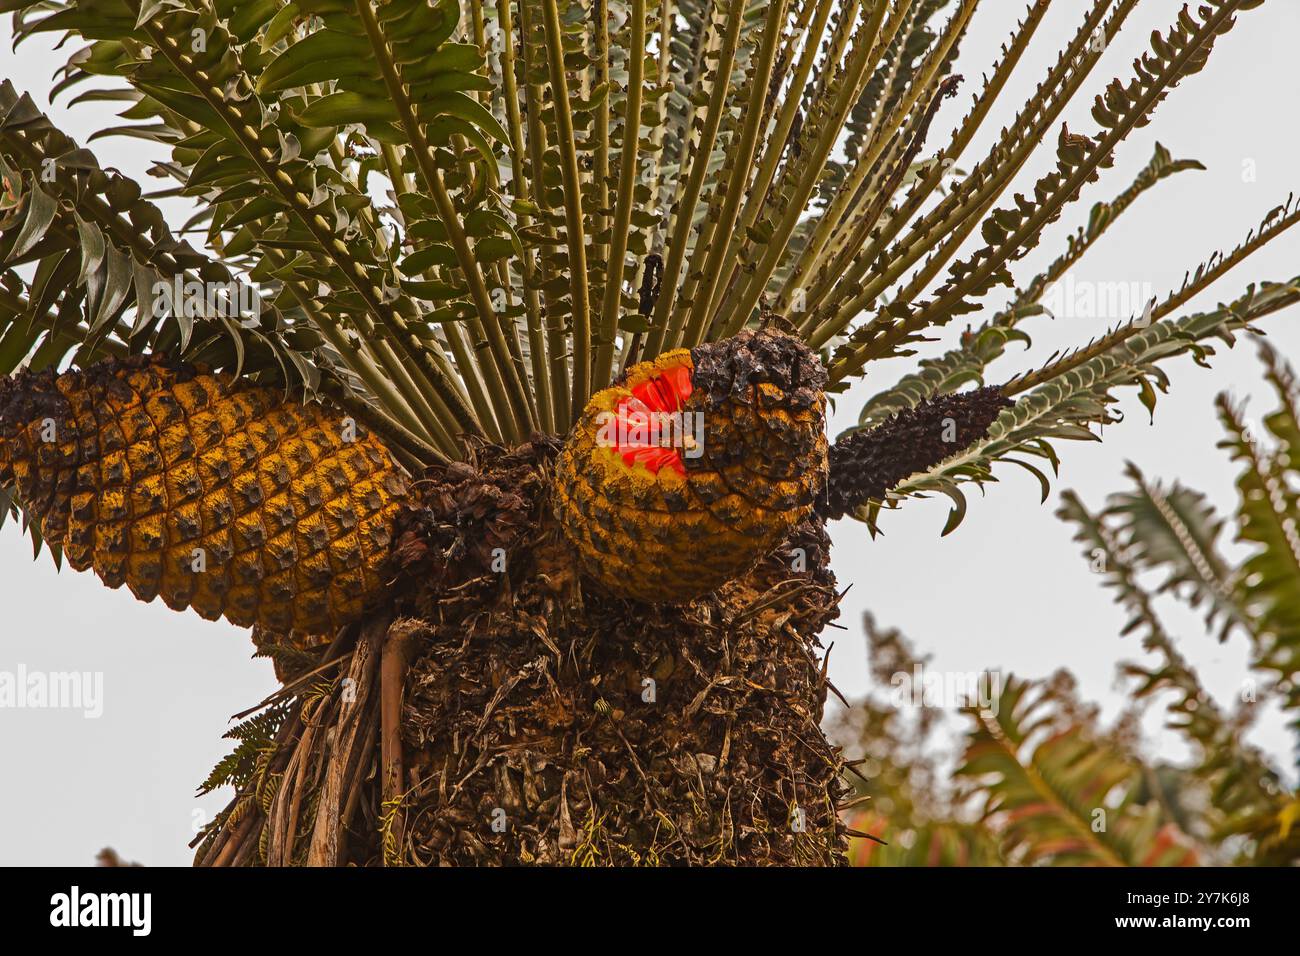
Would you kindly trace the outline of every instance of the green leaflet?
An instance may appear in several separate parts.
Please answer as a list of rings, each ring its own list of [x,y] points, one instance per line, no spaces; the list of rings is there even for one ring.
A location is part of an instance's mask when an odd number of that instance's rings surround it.
[[[1080,15],[1077,31],[982,162],[959,157],[1000,98],[1047,5],[1033,2],[948,142],[914,157],[926,112],[949,88],[953,55],[977,9],[973,0],[728,5],[610,1],[603,22],[575,3],[528,0],[465,13],[451,0],[221,0],[207,7],[180,0],[131,5],[120,0],[5,1],[21,14],[17,38],[69,29],[84,40],[56,85],[62,94],[95,77],[112,81],[76,98],[113,106],[121,117],[99,133],[140,137],[169,149],[160,196],[182,196],[203,206],[175,236],[132,182],[101,173],[88,151],[61,147],[59,202],[76,203],[68,174],[79,170],[108,206],[62,218],[24,197],[29,233],[0,250],[34,264],[33,280],[15,293],[37,316],[30,333],[3,340],[49,362],[92,348],[184,348],[272,379],[322,364],[422,443],[454,458],[460,432],[511,443],[538,426],[561,433],[579,405],[635,355],[653,354],[668,339],[702,340],[753,322],[760,307],[784,313],[830,356],[837,389],[874,359],[908,353],[1011,274],[1009,266],[1109,160],[1110,149],[1143,122],[1171,86],[1203,67],[1212,40],[1248,2],[1221,0],[1184,16],[1158,37],[1131,79],[1110,85],[1093,105],[1096,135],[1052,134],[1099,58],[1093,40],[1119,34],[1134,0],[1093,0]],[[1197,166],[1159,148],[1143,174],[1110,204],[1098,204],[1055,263],[948,349],[937,353],[863,409],[868,423],[928,396],[982,381],[1035,313],[1044,283],[1082,255],[1141,191],[1173,172]],[[212,281],[237,275],[267,292],[266,321],[230,330],[227,317],[153,316],[135,307],[152,274]],[[1051,440],[1084,438],[1109,407],[1108,385],[1070,395],[1008,438],[1011,457],[1045,486],[1054,466]],[[37,172],[31,126],[49,126],[34,105],[14,96],[0,121],[0,156],[28,179]],[[1287,206],[1277,222],[1203,270],[1161,306],[1169,319],[1183,301],[1295,221]],[[1016,383],[1029,391],[1107,354],[1139,331],[1128,325]],[[1000,196],[1040,143],[1056,147],[1056,168],[1019,199]],[[1167,385],[1157,363],[1177,350],[1157,353],[1127,380],[1150,407]],[[952,259],[977,229],[988,245],[962,262]],[[638,289],[652,262],[660,280]]]
[[[1288,283],[1269,285],[1257,293],[1253,288],[1229,306],[1179,319],[1161,321],[1081,365],[1023,395],[1014,407],[1004,410],[991,427],[986,438],[939,465],[902,483],[890,495],[890,506],[896,506],[900,499],[940,492],[955,500],[964,496],[961,486],[969,481],[979,485],[995,479],[991,468],[997,461],[1012,460],[1024,466],[1027,458],[1045,460],[1055,473],[1057,461],[1051,442],[1062,440],[1101,440],[1088,426],[1116,421],[1108,409],[1114,402],[1113,389],[1135,384],[1154,371],[1156,363],[1187,352],[1203,362],[1214,350],[1207,343],[1210,338],[1230,339],[1253,320],[1300,301],[1300,277]],[[857,513],[874,531],[883,502],[875,502]],[[959,506],[945,528],[945,534],[953,530],[965,508]],[[1040,481],[1046,476],[1036,471]]]

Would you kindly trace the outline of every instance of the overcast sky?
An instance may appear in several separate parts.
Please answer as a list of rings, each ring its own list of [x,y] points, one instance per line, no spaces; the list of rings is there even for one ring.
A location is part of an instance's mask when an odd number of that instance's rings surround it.
[[[91,573],[57,572],[45,554],[33,563],[29,545],[11,523],[0,532],[0,671],[89,671],[103,674],[102,716],[90,719],[75,711],[0,710],[0,864],[82,864],[106,844],[148,864],[185,864],[194,831],[227,797],[194,798],[195,787],[227,749],[228,718],[276,688],[269,662],[251,659],[247,633],[105,589]],[[969,514],[959,531],[941,540],[947,500],[915,501],[883,519],[884,536],[871,542],[863,526],[847,520],[834,526],[834,566],[847,595],[831,663],[831,677],[850,698],[867,688],[861,615],[869,607],[882,625],[902,627],[937,669],[960,672],[997,668],[1040,677],[1064,665],[1078,675],[1083,693],[1115,714],[1125,699],[1113,684],[1116,661],[1141,655],[1137,639],[1117,637],[1126,617],[1087,569],[1068,528],[1053,516],[1060,488],[1073,487],[1095,509],[1109,492],[1124,487],[1123,464],[1131,458],[1151,477],[1182,480],[1204,490],[1223,508],[1232,506],[1234,469],[1214,446],[1220,435],[1211,404],[1218,391],[1257,396],[1250,409],[1257,415],[1269,408],[1251,344],[1245,342],[1230,352],[1221,349],[1209,372],[1184,359],[1166,366],[1174,385],[1158,406],[1154,426],[1134,398],[1125,400],[1126,423],[1106,430],[1104,444],[1061,443],[1062,475],[1043,506],[1033,477],[1009,467],[983,497],[973,490]],[[1119,150],[1115,164],[1047,234],[1041,246],[1015,267],[1016,278],[1025,281],[1061,251],[1063,237],[1082,223],[1092,202],[1113,197],[1148,160],[1158,138],[1176,157],[1200,159],[1209,170],[1181,173],[1146,194],[1074,272],[1075,282],[1132,282],[1162,295],[1212,252],[1232,247],[1299,183],[1300,132],[1294,117],[1300,86],[1293,47],[1300,30],[1300,2],[1270,0],[1220,40],[1207,70],[1185,82]],[[83,144],[92,130],[110,123],[101,106],[49,106],[50,75],[66,56],[43,37],[12,52],[8,17],[0,26],[0,70]],[[932,150],[964,110],[1026,4],[1016,0],[985,0],[964,43],[957,71],[968,77],[962,95],[945,106],[929,137]],[[1010,86],[960,166],[978,160],[1076,28],[1081,3],[1061,2],[1049,13]],[[1112,75],[1128,78],[1130,61],[1178,14],[1179,0],[1144,0],[1064,119],[1077,131],[1093,132],[1090,99]],[[1211,691],[1231,707],[1246,671],[1247,649],[1243,637],[1221,645],[1205,634],[1196,616],[1164,601],[1168,624]],[[1002,380],[1128,315],[1031,321],[1032,352],[1014,351],[995,366],[992,381]],[[1299,231],[1283,236],[1192,304],[1193,310],[1234,298],[1252,278],[1285,279],[1300,273]],[[872,368],[869,379],[838,399],[832,432],[852,425],[864,400],[915,366],[906,359]],[[154,153],[139,141],[116,138],[93,144],[102,162],[140,179]],[[1300,356],[1300,308],[1264,320],[1273,342],[1285,355]],[[1268,713],[1251,736],[1288,764],[1291,742],[1277,713]],[[1185,751],[1152,720],[1150,750],[1176,760]],[[1044,149],[1016,183],[1024,189],[1048,168],[1052,150]]]

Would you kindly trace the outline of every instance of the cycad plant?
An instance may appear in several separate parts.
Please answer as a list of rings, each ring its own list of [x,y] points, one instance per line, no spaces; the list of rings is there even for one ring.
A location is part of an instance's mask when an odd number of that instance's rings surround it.
[[[1275,702],[1300,732],[1300,630],[1300,545],[1295,528],[1300,484],[1300,387],[1291,366],[1261,341],[1260,357],[1277,406],[1253,424],[1241,403],[1222,392],[1215,403],[1226,437],[1219,443],[1240,467],[1235,508],[1224,516],[1194,487],[1152,480],[1130,463],[1130,489],[1113,495],[1094,513],[1074,491],[1063,491],[1058,516],[1074,526],[1087,563],[1131,616],[1122,633],[1140,633],[1147,660],[1123,662],[1119,669],[1133,700],[1115,726],[1103,727],[1096,708],[1079,700],[1073,677],[1063,670],[1045,680],[989,677],[983,686],[1000,691],[963,709],[967,725],[951,782],[944,777],[938,709],[924,708],[901,713],[877,693],[840,715],[834,735],[862,759],[850,762],[859,795],[849,823],[866,835],[855,840],[849,856],[860,865],[1265,865],[1294,865],[1300,858],[1300,796],[1273,759],[1245,738],[1264,706]],[[1159,606],[1166,594],[1205,612],[1205,630],[1244,637],[1250,644],[1250,672],[1232,701],[1218,701],[1204,687]],[[872,676],[881,689],[902,687],[926,666],[898,630],[884,629],[867,617]],[[1158,700],[1167,711],[1167,727],[1187,744],[1190,758],[1179,763],[1145,754],[1138,717]],[[1225,532],[1231,533],[1240,555],[1225,552]]]
[[[1053,267],[864,409],[862,427],[827,447],[825,396],[974,312],[1132,134],[1257,0],[1215,0],[1181,14],[1131,70],[1096,95],[1090,135],[1059,124],[1137,0],[1095,0],[1017,117],[977,161],[964,156],[1046,15],[1049,0],[1034,1],[946,142],[925,146],[938,105],[960,86],[951,68],[976,0],[825,0],[740,2],[353,0],[0,0],[19,38],[54,30],[73,42],[53,91],[119,114],[96,134],[138,136],[166,152],[153,169],[168,185],[151,195],[55,129],[27,95],[1,85],[0,374],[0,482],[38,540],[110,584],[249,626],[285,684],[232,733],[239,743],[205,786],[235,785],[233,802],[198,841],[198,863],[836,863],[846,847],[840,757],[817,728],[828,688],[817,636],[837,612],[824,521],[849,514],[874,526],[880,507],[939,490],[964,511],[963,483],[989,479],[994,461],[1055,460],[1051,440],[1091,437],[1119,387],[1162,388],[1161,360],[1193,353],[1300,299],[1300,281],[1261,284],[1216,311],[1180,318],[1182,305],[1300,217],[1292,203],[1273,210],[1240,247],[1213,257],[1140,315],[1035,371],[974,391],[1044,292],[1142,191],[1185,166],[1161,148],[1133,186],[1095,210]],[[1024,193],[1005,194],[1041,143],[1055,148],[1055,167]],[[151,199],[184,196],[198,211],[173,230]]]

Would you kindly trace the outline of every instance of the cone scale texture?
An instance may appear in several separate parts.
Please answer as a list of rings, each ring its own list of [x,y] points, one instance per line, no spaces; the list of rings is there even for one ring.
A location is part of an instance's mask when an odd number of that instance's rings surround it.
[[[984,437],[1003,409],[1013,404],[995,385],[935,396],[895,415],[874,428],[857,430],[840,437],[829,450],[829,479],[825,494],[818,502],[818,513],[827,519],[838,519],[884,494],[909,476],[933,467]]]
[[[558,460],[555,505],[560,525],[586,573],[614,593],[651,602],[680,603],[694,599],[743,574],[781,542],[810,511],[824,483],[827,449],[824,428],[824,372],[814,354],[794,338],[772,331],[746,331],[725,341],[672,351],[628,369],[622,380],[592,397],[569,436]],[[656,416],[669,416],[674,424],[655,433],[636,427]]]
[[[326,633],[358,617],[384,588],[384,567],[391,545],[394,520],[407,495],[407,479],[382,445],[358,425],[323,407],[288,401],[279,389],[252,386],[155,359],[136,358],[99,363],[85,371],[22,373],[0,383],[0,486],[12,486],[48,541],[58,544],[74,570],[92,569],[110,588],[125,585],[143,602],[160,597],[172,609],[191,607],[208,620],[223,616],[238,626],[258,625],[275,632]]]

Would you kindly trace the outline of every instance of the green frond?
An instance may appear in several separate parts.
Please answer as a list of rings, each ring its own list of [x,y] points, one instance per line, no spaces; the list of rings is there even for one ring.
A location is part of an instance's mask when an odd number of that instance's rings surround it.
[[[1095,0],[1072,38],[1012,123],[1007,125],[989,153],[930,210],[917,218],[925,201],[936,190],[988,114],[994,98],[1014,68],[1044,11],[1032,10],[1005,53],[988,84],[954,134],[952,140],[873,236],[862,236],[863,243],[846,245],[844,254],[807,293],[802,326],[815,346],[823,346],[842,334],[861,313],[886,294],[911,268],[929,256],[929,266],[894,297],[911,301],[942,268],[1035,151],[1087,76],[1100,60],[1101,48],[1117,33],[1137,0],[1124,0],[1112,11],[1113,0]]]
[[[1169,486],[1147,479],[1134,464],[1127,469],[1133,490],[1110,495],[1105,508],[1093,514],[1073,492],[1064,492],[1058,516],[1076,526],[1075,540],[1083,544],[1085,559],[1131,614],[1123,633],[1142,630],[1144,649],[1157,657],[1153,663],[1126,663],[1121,667],[1140,703],[1164,695],[1170,726],[1188,739],[1195,757],[1190,765],[1177,771],[1195,806],[1196,834],[1216,846],[1224,861],[1260,865],[1293,863],[1300,851],[1300,834],[1294,829],[1296,798],[1266,755],[1243,739],[1261,703],[1272,698],[1294,713],[1297,654],[1293,623],[1299,598],[1300,564],[1293,539],[1296,502],[1290,452],[1298,435],[1293,370],[1261,339],[1260,357],[1279,404],[1258,429],[1225,393],[1215,400],[1228,436],[1220,443],[1244,469],[1238,480],[1239,504],[1233,514],[1216,513],[1202,493],[1177,483]],[[1236,625],[1252,644],[1252,678],[1243,690],[1242,703],[1230,714],[1206,692],[1155,609],[1155,598],[1170,593],[1193,607],[1206,606],[1206,628],[1219,625],[1222,637]],[[1218,547],[1228,527],[1250,550],[1238,564],[1227,560]],[[1258,688],[1255,673],[1273,673],[1277,683]],[[1138,578],[1151,574],[1154,595]]]
[[[1040,301],[1051,285],[1059,280],[1130,206],[1143,193],[1167,177],[1184,170],[1205,168],[1195,160],[1173,160],[1168,150],[1157,144],[1154,156],[1129,187],[1109,202],[1099,202],[1092,207],[1088,222],[1068,237],[1066,250],[1041,273],[1019,290],[1010,304],[975,330],[964,332],[959,346],[938,357],[919,360],[919,372],[907,374],[893,387],[872,397],[864,406],[859,419],[860,425],[872,425],[927,398],[954,391],[967,383],[984,384],[985,370],[992,361],[1002,356],[1010,342],[1021,341],[1027,347],[1031,344],[1029,336],[1017,328],[1021,320],[1046,311]]]
[[[1289,451],[1296,424],[1293,407],[1294,395],[1290,370],[1273,364],[1272,381],[1280,389],[1281,407],[1265,420],[1265,427],[1283,443],[1275,450],[1264,447],[1263,436],[1250,433],[1240,411],[1225,394],[1215,400],[1227,436],[1220,444],[1243,469],[1236,482],[1240,498],[1236,539],[1252,546],[1252,554],[1243,562],[1234,581],[1234,598],[1241,602],[1252,620],[1257,666],[1276,673],[1283,686],[1289,688],[1285,704],[1292,711],[1300,707],[1300,611],[1300,538],[1295,517],[1300,513],[1300,497]]]
[[[259,760],[271,750],[274,740],[290,710],[289,702],[283,702],[271,706],[246,719],[226,732],[223,736],[238,742],[235,748],[216,765],[198,789],[198,795],[206,794],[225,786],[232,786],[241,790],[249,785],[258,771]]]
[[[1008,394],[1014,394],[1031,388],[1085,362],[1089,359],[1114,347],[1129,337],[1148,327],[1152,321],[1166,318],[1207,288],[1246,258],[1300,221],[1300,201],[1292,194],[1285,203],[1272,209],[1257,228],[1251,231],[1245,240],[1225,255],[1217,252],[1186,275],[1180,287],[1159,302],[1151,301],[1144,312],[1085,345],[1070,351],[1039,370],[1019,376],[1007,385]]]
[[[943,533],[953,531],[965,516],[966,502],[961,486],[969,481],[978,484],[995,480],[992,469],[994,462],[1011,462],[1031,472],[1039,481],[1044,501],[1049,491],[1049,480],[1043,470],[1027,459],[1040,459],[1056,471],[1058,461],[1051,442],[1062,440],[1100,440],[1089,426],[1117,422],[1110,409],[1115,389],[1125,386],[1137,387],[1143,400],[1154,406],[1156,389],[1165,389],[1165,377],[1158,364],[1185,353],[1203,364],[1215,353],[1208,340],[1216,338],[1232,344],[1235,335],[1260,318],[1300,301],[1300,277],[1287,283],[1268,284],[1257,290],[1253,287],[1232,304],[1177,320],[1158,320],[1104,352],[1022,394],[1014,407],[1006,409],[990,428],[987,437],[924,473],[919,473],[896,487],[885,502],[876,501],[854,513],[874,529],[882,506],[896,506],[902,498],[943,493],[955,504]]]
[[[1026,865],[1168,866],[1196,864],[1197,853],[1155,801],[1139,801],[1144,781],[1141,767],[1129,755],[1077,717],[1069,688],[1057,682],[1030,683],[1010,675],[1005,681],[996,714],[976,709],[966,711],[973,724],[958,775],[970,779],[983,804],[985,821],[1002,835],[1003,853],[1010,859]]]
[[[1123,633],[1144,628],[1143,648],[1159,657],[1155,664],[1126,663],[1121,670],[1134,682],[1133,697],[1141,702],[1165,694],[1168,725],[1186,737],[1193,746],[1196,759],[1188,773],[1208,788],[1206,837],[1218,841],[1256,829],[1257,819],[1277,813],[1287,793],[1278,774],[1261,751],[1242,740],[1248,721],[1245,709],[1235,715],[1226,714],[1204,688],[1156,613],[1151,595],[1136,580],[1151,552],[1140,529],[1131,529],[1139,541],[1125,546],[1123,516],[1090,512],[1074,492],[1064,491],[1058,517],[1077,526],[1075,540],[1083,543],[1085,560],[1101,576],[1132,616]],[[1158,543],[1165,532],[1159,528],[1152,537]],[[1194,506],[1205,507],[1198,499]]]
[[[1234,601],[1232,571],[1219,552],[1216,543],[1224,523],[1202,493],[1177,485],[1168,488],[1149,482],[1136,466],[1129,464],[1128,474],[1135,486],[1135,493],[1114,496],[1105,511],[1107,517],[1115,519],[1122,546],[1132,549],[1131,558],[1139,568],[1164,571],[1167,575],[1159,589],[1177,591],[1193,608],[1206,604],[1207,627],[1219,620],[1223,626],[1220,639],[1225,639],[1230,628],[1236,626],[1252,630],[1252,620]]]
[[[223,290],[215,308],[157,308],[160,300],[191,282],[232,283],[232,270],[173,235],[158,207],[143,197],[140,185],[115,170],[102,170],[92,153],[57,131],[26,94],[19,95],[8,80],[0,84],[0,171],[9,194],[0,227],[0,256],[6,265],[4,294],[0,296],[0,374],[9,374],[25,358],[29,367],[57,366],[71,350],[86,362],[100,355],[172,347],[221,368],[252,375],[267,372],[289,384],[314,389],[320,375],[297,355],[312,344],[310,335],[290,347],[285,344],[286,321],[272,308],[257,316],[242,314],[237,287]],[[34,267],[28,283],[11,270],[20,266]]]
[[[75,42],[54,94],[121,110],[98,134],[140,137],[165,149],[163,191],[198,207],[180,235],[203,235],[206,253],[162,232],[161,215],[128,179],[79,169],[94,158],[67,140],[54,182],[37,179],[52,126],[12,89],[4,95],[0,153],[18,191],[3,220],[7,272],[0,276],[0,371],[131,352],[172,351],[330,396],[367,417],[411,465],[463,456],[465,435],[511,444],[538,430],[563,433],[586,400],[632,360],[726,336],[776,310],[787,315],[828,358],[835,389],[876,359],[902,355],[1011,279],[1010,269],[1177,83],[1203,68],[1215,41],[1254,0],[1215,0],[1156,35],[1129,82],[1113,81],[1093,103],[1094,135],[1070,134],[1059,121],[1133,11],[1137,0],[1091,0],[1053,64],[985,155],[964,174],[954,168],[1008,88],[1047,11],[1047,0],[1032,0],[953,131],[927,158],[922,152],[940,100],[956,91],[955,55],[980,9],[977,0],[758,0],[752,3],[539,0],[460,7],[449,0],[331,0],[210,6],[187,0],[6,0],[20,42],[40,32],[63,33]],[[1034,458],[1055,466],[1048,437],[1085,437],[1088,423],[1105,421],[1115,384],[1135,384],[1149,403],[1165,381],[1156,365],[1184,335],[1137,347],[1141,376],[1111,364],[1137,337],[1300,218],[1288,202],[1231,254],[1213,257],[1154,311],[1007,383],[1007,393],[1034,396],[1017,426],[901,489],[955,495],[964,480],[988,480],[992,460],[1015,460],[1046,481]],[[1174,172],[1199,167],[1160,148],[1139,177],[1066,240],[1066,251],[959,341],[867,404],[862,421],[868,425],[926,398],[984,380],[1050,284],[1080,259],[1140,194]],[[257,290],[266,306],[255,323],[135,309],[139,291],[153,277],[233,278]],[[1026,196],[1002,196],[1055,128],[1055,165]],[[1098,360],[1110,378],[1041,392]],[[952,260],[975,229],[987,245],[963,261]]]

